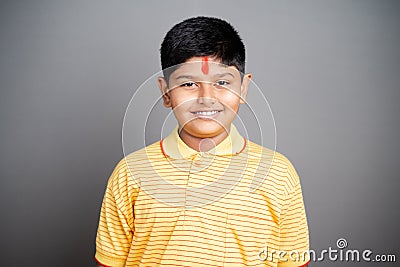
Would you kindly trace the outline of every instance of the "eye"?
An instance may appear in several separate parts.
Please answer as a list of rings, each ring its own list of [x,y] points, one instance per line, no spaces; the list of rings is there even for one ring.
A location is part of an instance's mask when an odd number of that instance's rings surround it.
[[[220,80],[221,81],[217,81],[216,84],[216,85],[221,86],[225,86],[229,84],[229,82],[228,81]]]
[[[193,82],[187,82],[180,85],[182,87],[193,88],[197,87],[197,84]]]

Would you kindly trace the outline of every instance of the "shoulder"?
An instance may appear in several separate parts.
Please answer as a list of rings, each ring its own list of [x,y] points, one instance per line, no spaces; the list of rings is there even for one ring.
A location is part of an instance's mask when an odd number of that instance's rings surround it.
[[[114,184],[123,184],[138,183],[137,178],[137,172],[143,169],[148,169],[153,163],[157,161],[162,160],[163,156],[160,145],[159,141],[145,147],[130,153],[118,161],[113,171],[109,180],[109,183]]]
[[[293,167],[292,163],[290,161],[287,156],[286,156],[280,152],[260,145],[251,141],[247,140],[248,146],[248,154],[250,159],[270,159],[272,160],[275,167],[280,167],[278,168],[286,169],[289,167]]]
[[[159,157],[163,155],[160,143],[160,141],[157,141],[147,146],[133,152],[127,154],[122,160],[125,160],[127,164],[128,163],[135,161],[135,162],[146,161],[155,157]]]
[[[284,187],[284,191],[287,193],[293,190],[299,183],[299,177],[294,166],[287,156],[282,153],[266,147],[262,146],[251,141],[247,141],[248,143],[248,153],[250,162],[258,162],[259,166],[257,168],[263,167],[263,168],[267,173],[268,180],[269,180],[276,184],[280,184]]]

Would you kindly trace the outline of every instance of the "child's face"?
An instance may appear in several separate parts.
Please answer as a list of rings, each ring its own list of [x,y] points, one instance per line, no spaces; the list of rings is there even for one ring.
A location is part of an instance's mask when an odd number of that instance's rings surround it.
[[[178,121],[181,130],[185,131],[192,136],[200,138],[211,138],[217,136],[225,131],[229,132],[230,126],[236,115],[239,109],[239,104],[244,103],[249,83],[251,78],[251,74],[245,74],[242,82],[240,73],[236,67],[224,65],[208,57],[193,57],[188,60],[177,68],[170,76],[168,86],[164,78],[158,78],[159,86],[163,94],[164,107],[172,107],[174,114]]]

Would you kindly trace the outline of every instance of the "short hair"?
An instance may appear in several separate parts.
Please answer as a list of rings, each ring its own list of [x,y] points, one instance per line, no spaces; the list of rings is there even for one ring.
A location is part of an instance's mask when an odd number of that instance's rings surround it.
[[[187,19],[177,24],[170,29],[162,42],[160,51],[161,55],[161,63],[164,75],[168,82],[170,74],[174,71],[173,66],[180,64],[193,57],[200,56],[210,56],[215,57],[220,60],[223,64],[236,67],[242,75],[245,71],[245,47],[237,31],[227,22],[219,18],[199,16]]]

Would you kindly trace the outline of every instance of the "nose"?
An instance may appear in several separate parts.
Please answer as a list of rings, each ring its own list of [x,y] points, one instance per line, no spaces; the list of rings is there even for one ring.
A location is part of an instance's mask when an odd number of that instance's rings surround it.
[[[206,106],[215,104],[216,101],[215,96],[214,86],[210,83],[201,83],[198,97],[198,103],[201,104],[208,105]]]

